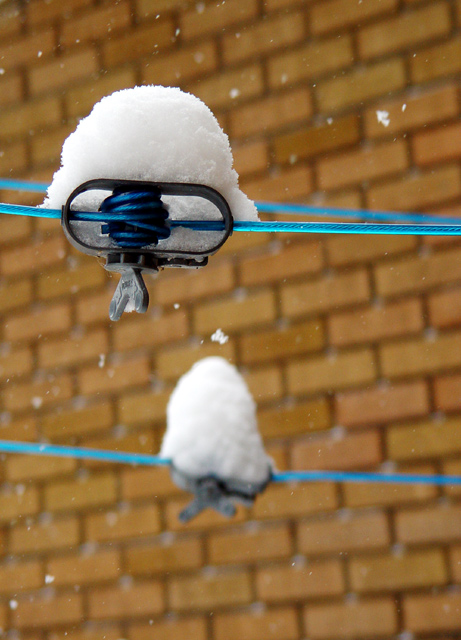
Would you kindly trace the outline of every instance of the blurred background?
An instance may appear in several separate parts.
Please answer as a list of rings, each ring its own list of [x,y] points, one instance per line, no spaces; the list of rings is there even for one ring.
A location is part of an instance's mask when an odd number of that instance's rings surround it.
[[[327,469],[461,473],[461,243],[453,238],[236,234],[201,272],[166,272],[147,280],[151,298],[149,312],[109,322],[108,308],[118,277],[109,275],[95,259],[73,251],[56,221],[0,216],[0,438],[157,453],[165,426],[165,406],[177,380],[198,359],[217,353],[239,366],[256,400],[261,434],[279,469]],[[116,90],[145,83],[178,86],[198,96],[214,111],[231,142],[241,187],[251,198],[354,208],[460,214],[461,178],[460,74],[461,70],[461,0],[227,0],[208,2],[177,0],[4,0],[0,5],[0,176],[50,182],[59,165],[62,142],[99,99]],[[5,638],[32,640],[270,640],[384,638],[437,640],[461,637],[461,492],[453,488],[329,483],[271,486],[249,511],[242,508],[232,521],[208,511],[184,527],[176,517],[189,498],[171,483],[167,469],[141,469],[60,459],[3,456],[0,469],[0,624]],[[0,201],[39,205],[41,196],[2,190]],[[210,339],[218,327],[229,339],[222,345]]]

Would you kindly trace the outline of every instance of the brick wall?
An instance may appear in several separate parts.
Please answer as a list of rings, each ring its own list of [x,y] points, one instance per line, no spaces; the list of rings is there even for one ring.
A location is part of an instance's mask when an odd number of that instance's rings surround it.
[[[260,427],[268,450],[281,469],[317,468],[461,473],[461,245],[458,240],[405,237],[299,237],[236,234],[201,273],[164,273],[148,283],[152,301],[148,314],[109,323],[108,306],[116,281],[93,259],[77,253],[65,242],[58,221],[5,217],[0,218],[0,435],[6,439],[55,442],[142,452],[157,452],[165,425],[165,405],[178,378],[199,358],[218,353],[240,366],[258,403]],[[62,142],[97,100],[114,90],[142,83],[176,84],[202,98],[214,111],[231,140],[242,188],[253,198],[345,206],[460,214],[461,178],[460,149],[461,2],[457,0],[233,0],[206,2],[179,0],[6,0],[0,6],[0,175],[49,181],[58,165]],[[452,488],[324,484],[271,486],[251,511],[240,510],[231,522],[207,511],[185,527],[176,518],[188,498],[172,484],[166,470],[6,456],[0,466],[0,627],[25,640],[176,640],[181,637],[196,640],[327,640],[381,637],[438,639],[459,637],[461,625],[461,492]],[[38,203],[38,197],[3,191],[1,201]],[[209,339],[218,326],[230,337],[222,347]],[[389,125],[378,122],[377,111],[388,111]]]

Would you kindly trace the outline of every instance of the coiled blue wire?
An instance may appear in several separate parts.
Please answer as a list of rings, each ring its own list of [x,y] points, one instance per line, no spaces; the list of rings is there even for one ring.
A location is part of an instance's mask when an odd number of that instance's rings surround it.
[[[272,481],[277,483],[294,482],[314,482],[325,481],[334,482],[416,484],[447,486],[461,485],[461,476],[454,475],[391,473],[332,471],[297,471],[275,472],[272,476]],[[94,449],[73,446],[57,445],[42,443],[31,443],[0,440],[0,452],[14,454],[61,457],[142,466],[167,466],[171,465],[171,460],[154,455]]]

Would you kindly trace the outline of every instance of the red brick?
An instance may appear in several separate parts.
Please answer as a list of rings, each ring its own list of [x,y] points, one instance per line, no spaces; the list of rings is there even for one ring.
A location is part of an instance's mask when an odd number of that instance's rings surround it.
[[[4,110],[0,117],[0,127],[2,134],[2,138],[7,138],[28,135],[32,132],[35,134],[51,126],[60,124],[62,119],[62,110],[60,102],[57,98],[51,97],[46,97],[39,101],[32,101],[17,105],[8,110]],[[40,252],[37,248],[36,253],[36,257]],[[43,239],[39,245],[42,248]]]
[[[336,419],[337,423],[349,427],[385,423],[392,421],[425,416],[429,410],[429,397],[427,385],[423,380],[416,382],[388,385],[352,392],[338,394],[335,398]]]
[[[41,382],[41,381],[8,386],[4,392],[4,405],[7,411],[16,411],[44,408],[63,401],[68,400],[72,397],[73,393],[72,381],[70,377],[66,375],[60,375],[57,379],[53,376],[49,381]]]
[[[256,140],[258,141],[251,142],[237,146],[233,146],[234,167],[239,175],[244,177],[249,174],[261,172],[266,170],[269,164],[269,150],[267,142],[262,140]]]
[[[326,238],[326,246],[329,263],[334,266],[343,266],[358,263],[366,263],[385,258],[416,248],[416,237],[408,236],[403,235],[399,236],[365,235],[360,238],[360,243],[354,236],[340,235],[342,234]]]
[[[408,49],[412,51],[416,46],[446,35],[450,32],[450,17],[448,4],[442,2],[437,2],[413,11],[403,12],[398,16],[362,29],[358,37],[358,46],[361,57],[366,59]]]
[[[317,165],[317,173],[319,186],[325,190],[347,186],[375,179],[405,171],[408,166],[408,156],[406,144],[402,141],[397,140],[376,145],[320,160]]]
[[[80,370],[79,375],[79,388],[84,395],[104,393],[112,391],[120,391],[128,387],[147,383],[149,379],[150,369],[149,363],[146,357],[142,356],[113,365],[108,364],[104,368],[98,367],[88,368]]]
[[[126,319],[123,324],[119,323],[114,327],[113,334],[114,347],[117,352],[129,349],[134,349],[142,347],[161,345],[186,337],[188,333],[188,318],[186,313],[181,310],[177,310],[172,313],[163,315],[159,317],[153,317],[149,315],[139,316],[135,318]]]
[[[460,156],[461,138],[461,125],[458,123],[447,125],[431,131],[420,133],[414,136],[412,143],[412,149],[416,163],[423,166],[429,164],[444,161],[454,160]]]
[[[298,485],[294,488],[288,484],[273,484],[257,499],[253,508],[253,513],[256,518],[261,519],[271,518],[304,517],[309,514],[321,511],[328,511],[337,508],[337,498],[334,485],[330,483],[317,483],[310,485]]]
[[[122,569],[119,552],[114,550],[101,550],[94,553],[81,553],[56,557],[49,560],[46,567],[47,573],[53,577],[53,584],[57,585],[79,585],[116,579],[120,576]]]
[[[7,458],[5,462],[6,468],[6,476],[10,481],[17,482],[21,482],[27,480],[36,480],[47,479],[72,473],[76,471],[77,463],[75,459],[43,456],[35,456],[26,455],[22,456],[11,456]]]
[[[365,113],[365,129],[368,137],[394,136],[398,133],[410,131],[446,120],[457,116],[458,112],[456,93],[453,85],[449,84],[438,89],[423,92],[417,95],[408,94],[392,100],[382,102],[377,106],[369,108]],[[389,124],[386,128],[377,120],[377,109],[387,111],[389,115]]]
[[[418,633],[458,631],[461,626],[461,596],[456,593],[441,594],[419,595],[406,596],[403,601],[403,611],[405,628],[411,632]]]
[[[130,8],[127,2],[120,2],[115,5],[104,6],[90,10],[70,20],[65,21],[62,26],[60,32],[60,44],[66,46],[71,46],[80,41],[113,38],[113,32],[128,27],[130,22]]]
[[[333,434],[319,435],[308,441],[300,441],[292,446],[292,461],[294,469],[353,469],[374,466],[380,463],[382,459],[381,440],[378,431],[369,431],[349,434],[336,439]]]
[[[459,505],[447,506],[432,506],[430,505],[417,510],[407,511],[401,511],[396,514],[396,534],[399,541],[406,544],[431,543],[453,541],[458,540],[461,523],[461,508]]]
[[[288,317],[296,317],[324,312],[330,310],[367,301],[369,297],[369,285],[368,276],[365,270],[356,270],[347,273],[328,276],[321,279],[306,282],[289,284],[282,286],[280,294],[283,314]]]
[[[354,483],[343,484],[344,500],[346,505],[350,508],[384,506],[400,506],[406,504],[426,502],[431,499],[435,498],[437,494],[437,489],[433,486],[420,484]],[[409,469],[399,469],[399,471],[413,473],[429,474],[435,472],[432,467],[425,466],[423,467],[412,467]]]
[[[189,85],[186,89],[198,97],[213,110],[230,106],[243,100],[260,96],[263,92],[264,85],[262,69],[259,64],[255,63],[250,65],[236,70],[232,69],[206,79],[200,80]]]
[[[342,604],[327,604],[311,605],[304,610],[305,623],[309,637],[318,640],[325,640],[330,637],[347,638],[366,638],[378,636],[390,636],[398,632],[397,610],[396,605],[390,597]]]
[[[89,593],[89,617],[96,620],[126,618],[141,616],[160,614],[164,609],[164,601],[163,590],[161,584],[155,581],[149,581],[128,586],[127,588],[119,587],[109,587],[102,589],[94,590]]]
[[[341,148],[358,142],[359,136],[359,124],[356,115],[350,115],[335,119],[331,124],[325,124],[298,129],[293,133],[286,133],[275,138],[273,144],[275,161],[283,163],[289,162],[291,158],[301,159],[313,157],[319,154]],[[271,200],[268,195],[262,199]]]
[[[63,519],[55,520],[48,523],[40,523],[32,525],[18,526],[11,530],[10,535],[10,552],[18,554],[44,552],[42,551],[54,552],[58,549],[68,549],[76,546],[80,543],[79,524],[75,516]]]
[[[322,81],[317,85],[316,94],[319,106],[322,111],[337,110],[370,100],[405,87],[405,72],[402,60],[394,58],[358,69],[335,78]]]
[[[52,52],[55,46],[55,36],[53,28],[47,28],[17,39],[13,38],[9,39],[8,43],[0,46],[0,62],[3,69],[9,70],[16,67],[22,67],[28,65],[32,65],[37,59],[37,55],[40,50],[44,54],[48,54]]]
[[[275,248],[269,246],[267,251],[257,255],[242,259],[240,263],[240,280],[243,286],[248,286],[272,282],[306,274],[319,271],[323,264],[322,245],[318,242],[302,242],[291,245],[280,245]]]
[[[380,347],[380,357],[384,376],[395,377],[448,370],[451,367],[459,365],[459,357],[461,341],[461,334],[457,333],[443,334],[434,339],[416,340],[410,340]]]
[[[128,636],[131,640],[151,640],[153,636],[157,640],[176,640],[178,635],[183,638],[190,638],[194,640],[207,640],[207,622],[206,617],[178,618],[167,619],[162,620],[150,620],[149,622],[130,624]],[[120,635],[119,633],[114,640],[118,640]],[[98,640],[98,638],[93,639]]]
[[[282,201],[302,200],[313,191],[313,175],[310,167],[300,166],[289,169],[284,169],[266,177],[248,180],[243,183],[243,190],[249,197],[255,200]]]
[[[370,513],[366,512],[348,513],[343,516],[339,514],[330,515],[320,520],[311,520],[298,524],[297,543],[300,552],[307,555],[327,554],[336,553],[342,554],[369,549],[382,549],[388,547],[390,543],[390,532],[387,517],[381,512]]]
[[[11,622],[12,626],[22,629],[29,628],[48,628],[57,626],[78,624],[81,620],[83,615],[83,607],[82,596],[69,591],[68,593],[58,595],[50,599],[38,598],[32,601],[21,600],[17,608],[11,612]]]
[[[46,509],[50,511],[62,511],[88,509],[103,506],[115,502],[117,498],[117,488],[115,475],[110,473],[105,473],[74,480],[70,480],[58,483],[58,482],[51,484],[45,488],[44,496]]]
[[[144,536],[158,533],[160,529],[159,510],[156,504],[146,506],[136,507],[126,510],[112,511],[105,513],[96,513],[87,516],[85,524],[85,533],[88,540],[97,542],[118,540],[134,536]],[[110,502],[114,503],[115,499]]]
[[[400,555],[374,556],[351,559],[349,566],[351,585],[353,590],[359,592],[392,591],[426,587],[433,587],[445,584],[447,580],[447,575],[445,559],[440,550],[431,550]]]
[[[457,72],[461,69],[461,37],[455,37],[429,48],[418,51],[410,61],[411,78],[413,83],[420,83],[429,81],[442,76],[448,76]]]
[[[461,289],[455,289],[433,294],[428,300],[430,321],[434,326],[444,328],[461,324]]]
[[[298,636],[298,626],[296,613],[294,608],[282,607],[278,607],[273,609],[261,611],[240,613],[238,612],[224,613],[213,616],[213,623],[214,637],[218,640],[231,640],[238,638],[241,640],[259,640],[263,637],[268,640],[297,640]]]
[[[40,509],[39,493],[36,488],[32,487],[29,488],[19,487],[15,490],[10,488],[10,491],[0,494],[0,522],[4,523],[28,516],[37,514]]]
[[[350,0],[331,0],[313,6],[311,10],[311,28],[314,33],[323,33],[347,27],[360,25],[369,20],[394,11],[398,5],[397,0],[370,0],[365,3],[357,3]]]
[[[101,402],[91,405],[44,415],[41,422],[43,435],[53,440],[65,440],[77,436],[79,437],[108,430],[113,425],[114,421],[113,411],[110,404]]]
[[[0,353],[0,375],[8,381],[11,378],[31,373],[33,365],[32,356],[32,352],[28,347],[23,349],[19,349],[12,351],[8,350],[6,353]]]
[[[294,84],[300,81],[312,79],[333,73],[351,65],[354,58],[352,44],[349,34],[343,34],[340,39],[334,38],[310,42],[287,52],[282,52],[268,61],[268,77],[271,88],[275,89]]]
[[[275,359],[286,358],[293,356],[320,350],[324,343],[323,326],[315,320],[302,324],[295,324],[279,330],[262,331],[242,336],[241,340],[242,360],[247,364]]]
[[[459,168],[455,165],[446,165],[439,168],[413,176],[370,188],[367,198],[368,206],[373,209],[407,211],[415,210],[445,202],[459,196],[461,192],[461,176]]]
[[[292,12],[275,18],[257,22],[243,30],[230,34],[225,33],[222,42],[224,64],[234,64],[248,58],[270,53],[277,49],[284,48],[302,40],[305,34],[303,14]]]
[[[66,295],[66,296],[73,295],[91,290],[98,286],[105,284],[107,275],[96,261],[90,261],[86,261],[69,270],[51,271],[38,277],[37,286],[37,294],[40,299],[45,300],[49,300],[56,297]]]
[[[30,312],[15,316],[11,316],[5,325],[5,335],[8,340],[15,341],[37,339],[57,332],[68,331],[71,323],[70,308],[68,304],[56,304],[54,305],[37,307]]]
[[[272,402],[282,397],[283,393],[282,373],[280,367],[272,366],[250,371],[244,375],[247,384],[252,395],[257,403],[262,403],[266,401]]]
[[[258,598],[269,603],[288,601],[294,601],[298,603],[308,599],[342,594],[344,587],[341,563],[336,560],[327,560],[329,561],[283,565],[260,569],[256,575],[256,589]]]
[[[445,251],[417,257],[413,256],[379,265],[375,268],[375,273],[377,293],[384,296],[395,295],[412,292],[424,291],[438,285],[457,281],[461,276],[461,252],[459,248],[447,249]]]
[[[258,412],[259,431],[264,439],[271,438],[289,437],[313,432],[325,429],[330,426],[330,413],[328,404],[324,399],[320,399],[297,404],[284,406],[284,405]]]
[[[442,458],[461,452],[461,421],[455,418],[442,421],[425,422],[390,428],[387,434],[387,445],[390,457],[397,460],[429,459]]]
[[[207,74],[215,70],[218,64],[218,57],[216,44],[212,41],[200,41],[193,46],[155,56],[149,60],[149,65],[143,68],[143,79],[144,83],[159,84],[166,86],[174,86],[181,82],[190,81]]]
[[[271,525],[262,527],[244,527],[238,530],[211,535],[208,542],[208,550],[210,561],[213,565],[218,564],[238,564],[246,562],[254,562],[279,559],[288,557],[292,552],[292,545],[290,533],[286,525]]]
[[[6,215],[0,219],[0,231],[1,237],[0,241],[1,245],[12,243],[18,240],[25,239],[29,237],[32,231],[31,220],[25,217],[11,216]],[[7,151],[4,155],[8,155]]]
[[[172,44],[174,32],[174,26],[171,20],[166,18],[156,22],[140,26],[135,29],[128,30],[121,36],[108,39],[103,43],[103,58],[105,67],[111,68],[124,63],[144,57],[148,59],[155,56],[159,52],[167,49]]]
[[[170,580],[168,587],[168,596],[171,609],[180,611],[201,610],[211,610],[224,605],[242,605],[251,603],[252,595],[250,577],[246,571],[237,570],[226,572],[220,572],[215,575],[206,575],[187,577],[183,577]]]
[[[88,115],[96,102],[115,91],[131,87],[136,84],[136,77],[132,68],[123,68],[112,71],[108,70],[101,76],[88,82],[80,83],[76,86],[66,90],[64,97],[66,107],[66,111],[69,117],[73,118]]]
[[[3,283],[0,287],[0,313],[7,313],[13,309],[27,305],[32,301],[32,280],[28,278],[21,280],[16,280],[12,283]]]
[[[328,322],[328,327],[331,344],[337,346],[347,346],[363,342],[373,342],[387,338],[420,332],[424,326],[422,305],[418,299],[409,299],[382,307],[378,306],[367,308],[358,308],[351,312],[330,316]]]
[[[1,431],[2,439],[8,440],[25,441],[35,441],[38,436],[37,420],[35,416],[29,416],[26,418],[11,420],[5,420],[1,427]],[[30,459],[30,456],[26,456]]]
[[[114,292],[112,288],[95,294],[86,294],[83,299],[77,299],[76,304],[76,310],[78,322],[86,324],[101,322],[109,323],[109,306]]]
[[[435,400],[437,408],[443,410],[452,411],[461,408],[461,375],[453,375],[435,378]]]
[[[156,468],[134,469],[129,469],[122,472],[121,479],[122,484],[121,489],[123,499],[128,500],[134,500],[146,498],[152,499],[156,499],[160,497],[175,495],[180,491],[175,484],[171,481],[169,470],[161,467]]]
[[[13,596],[22,591],[27,591],[40,588],[44,585],[44,580],[42,562],[35,560],[24,562],[15,562],[10,564],[6,564],[0,568],[0,593],[3,595],[9,595]]]
[[[231,291],[234,286],[234,278],[232,265],[228,261],[209,266],[205,269],[179,271],[179,273],[171,273],[177,270],[172,270],[167,274],[161,274],[166,277],[160,277],[156,280],[154,292],[155,301],[159,304],[167,306],[173,305],[177,303],[195,301],[199,299]],[[174,318],[174,315],[168,317]]]
[[[211,334],[215,332],[217,328],[221,328],[224,332],[234,332],[273,321],[275,317],[275,302],[273,292],[267,289],[240,297],[235,297],[203,304],[194,309],[194,326],[197,332],[202,335]]]
[[[105,354],[108,350],[108,339],[107,332],[103,330],[94,330],[96,331],[84,333],[83,336],[78,335],[72,335],[60,340],[48,340],[40,344],[38,350],[39,365],[44,368],[59,367],[68,367],[92,360],[97,360],[101,354]]]
[[[243,107],[232,110],[230,114],[230,130],[233,137],[243,137],[280,128],[295,122],[308,119],[312,114],[312,107],[310,93],[303,88],[263,99]]]
[[[199,569],[203,562],[203,556],[202,545],[198,537],[170,542],[153,544],[146,546],[136,546],[126,550],[126,562],[128,573],[136,575],[168,574],[171,572],[179,572],[188,570]]]
[[[69,19],[74,12],[91,4],[91,0],[51,0],[45,4],[40,0],[34,0],[26,6],[27,18],[28,22],[33,25],[40,23],[48,23],[62,17]]]
[[[221,33],[232,25],[249,20],[256,17],[258,12],[258,5],[256,0],[236,0],[232,5],[218,4],[203,5],[198,8],[194,6],[188,11],[183,14],[180,21],[181,35],[187,39],[192,38],[213,32]]]
[[[160,351],[157,356],[156,369],[156,373],[160,379],[174,380],[176,382],[177,378],[185,373],[197,360],[211,356],[218,355],[230,361],[235,361],[235,347],[231,340],[222,345],[212,342],[196,343],[185,346],[180,346]],[[215,331],[219,325],[215,325],[209,335]]]
[[[295,361],[290,362],[287,367],[287,380],[289,392],[295,395],[307,393],[313,394],[322,391],[327,391],[356,386],[372,382],[376,376],[376,365],[374,356],[371,350],[365,348],[327,356],[311,358],[307,360]]]
[[[92,73],[97,74],[98,68],[97,53],[95,49],[89,47],[59,57],[50,61],[36,66],[29,71],[29,83],[31,94],[34,95],[43,94],[70,86]]]

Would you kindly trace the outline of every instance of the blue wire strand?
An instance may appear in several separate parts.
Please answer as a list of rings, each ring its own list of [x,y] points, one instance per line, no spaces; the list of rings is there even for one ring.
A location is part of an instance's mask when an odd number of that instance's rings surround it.
[[[373,221],[396,221],[420,223],[449,224],[454,225],[461,223],[460,218],[437,216],[433,215],[369,210],[305,205],[300,204],[257,201],[255,205],[260,213],[276,213],[284,215],[288,214],[335,217],[345,217]],[[4,178],[0,178],[0,189],[7,189],[20,191],[45,192],[49,185],[45,183],[25,181]],[[46,216],[49,217],[61,217],[60,216]],[[34,215],[26,213],[22,215]]]
[[[56,457],[70,457],[70,458],[140,466],[167,466],[171,465],[171,460],[154,455],[85,448],[72,446],[8,441],[0,440],[0,452],[13,454],[49,456]],[[271,480],[277,483],[292,482],[319,482],[324,481],[335,482],[413,484],[436,485],[440,486],[461,485],[461,476],[448,475],[414,474],[334,471],[319,471],[290,471],[274,473]]]
[[[268,222],[234,221],[234,230],[238,232],[273,232],[338,234],[397,235],[461,236],[461,223],[455,225],[433,224],[387,224],[365,223],[336,223],[276,221]],[[0,213],[61,219],[61,210],[6,204],[0,203]],[[210,221],[194,221],[176,220],[168,223],[172,226],[183,227],[198,230],[222,230],[221,223]],[[113,214],[97,212],[81,212],[75,211],[74,220],[85,221],[97,221],[106,222],[121,214]],[[132,223],[142,225],[136,219],[134,211],[130,219]]]

